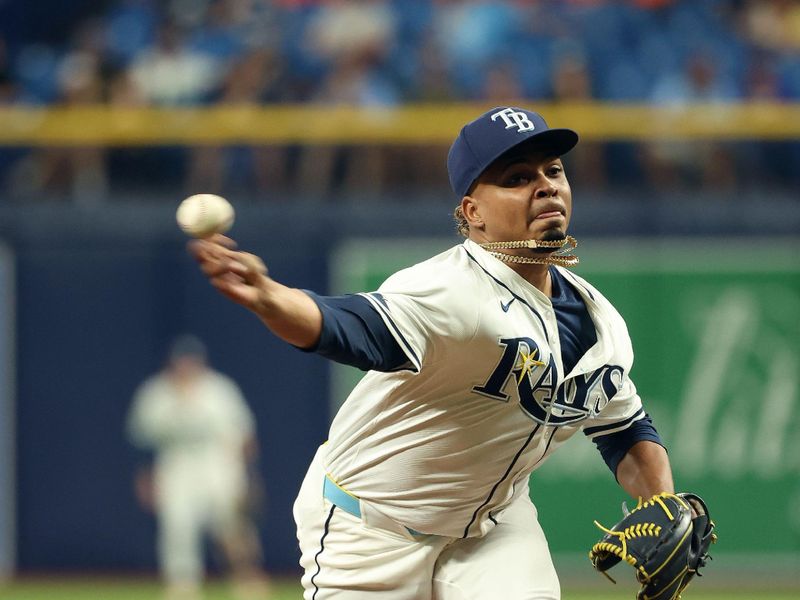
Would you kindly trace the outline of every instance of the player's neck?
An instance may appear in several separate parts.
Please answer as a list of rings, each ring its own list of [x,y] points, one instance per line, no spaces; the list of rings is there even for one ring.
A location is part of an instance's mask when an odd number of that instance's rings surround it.
[[[522,264],[508,263],[508,266],[544,294],[549,297],[552,293],[552,285],[548,265]]]

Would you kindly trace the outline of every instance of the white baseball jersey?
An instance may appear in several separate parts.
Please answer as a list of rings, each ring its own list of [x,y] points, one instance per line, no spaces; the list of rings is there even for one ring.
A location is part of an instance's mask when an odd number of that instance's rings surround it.
[[[634,356],[624,319],[596,289],[570,272],[559,269],[581,294],[597,330],[597,341],[569,373],[564,373],[555,313],[548,297],[471,240],[392,276],[375,292],[365,295],[385,321],[408,358],[408,369],[390,373],[369,371],[338,411],[331,428],[325,468],[333,481],[395,521],[418,532],[451,537],[484,536],[495,524],[494,517],[519,494],[527,494],[527,478],[555,449],[582,428],[589,437],[621,431],[645,415],[629,374]]]

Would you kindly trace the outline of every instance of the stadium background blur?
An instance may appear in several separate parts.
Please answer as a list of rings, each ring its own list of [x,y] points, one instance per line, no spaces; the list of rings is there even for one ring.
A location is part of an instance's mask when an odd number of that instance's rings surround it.
[[[303,473],[354,373],[292,350],[268,336],[257,322],[210,291],[187,257],[173,215],[179,201],[190,193],[217,191],[235,203],[238,218],[233,233],[242,246],[264,256],[275,276],[290,285],[333,293],[372,288],[390,271],[457,242],[450,216],[456,202],[447,184],[444,155],[460,124],[486,107],[509,103],[540,109],[552,124],[576,128],[584,141],[565,159],[577,206],[572,231],[581,241],[582,272],[606,291],[627,319],[638,353],[633,376],[671,447],[679,487],[697,489],[717,511],[721,541],[703,588],[745,588],[752,599],[760,588],[800,589],[800,198],[800,3],[791,0],[465,1],[445,0],[73,0],[0,1],[0,570],[9,580],[91,576],[147,578],[154,574],[154,524],[136,505],[131,485],[135,458],[123,435],[123,419],[136,383],[160,366],[167,341],[190,330],[208,342],[212,362],[240,383],[256,414],[262,445],[261,469],[268,495],[260,524],[268,571],[291,577],[298,573],[291,504]],[[596,581],[584,553],[596,536],[591,519],[614,522],[622,497],[589,443],[543,467],[534,490],[566,587]]]

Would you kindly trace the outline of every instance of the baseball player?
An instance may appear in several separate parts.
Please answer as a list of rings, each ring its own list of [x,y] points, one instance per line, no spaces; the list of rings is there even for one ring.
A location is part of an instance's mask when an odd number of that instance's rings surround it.
[[[142,469],[137,475],[137,493],[144,507],[155,511],[158,517],[158,553],[160,568],[166,585],[165,600],[199,600],[204,572],[203,545],[206,534],[210,534],[230,563],[235,589],[239,597],[246,597],[249,591],[264,588],[265,581],[259,567],[260,545],[255,528],[242,510],[248,483],[247,466],[255,441],[255,421],[238,386],[231,379],[207,366],[205,345],[196,336],[179,336],[171,346],[166,368],[142,383],[136,390],[127,421],[128,436],[136,446],[155,453],[153,469]]]
[[[559,584],[529,491],[529,475],[572,435],[581,432],[593,441],[621,486],[634,498],[674,490],[667,454],[629,376],[634,356],[624,320],[597,289],[565,268],[576,263],[575,240],[567,235],[572,207],[571,192],[560,157],[574,147],[579,137],[573,130],[550,128],[539,114],[516,107],[495,107],[464,126],[450,148],[447,163],[450,182],[460,202],[455,217],[465,242],[390,277],[374,292],[330,298],[283,286],[269,277],[261,259],[237,250],[233,241],[221,236],[191,243],[191,251],[212,283],[224,295],[252,310],[274,334],[295,346],[368,371],[333,419],[328,442],[318,448],[294,506],[306,599],[477,600],[554,600],[560,598]]]

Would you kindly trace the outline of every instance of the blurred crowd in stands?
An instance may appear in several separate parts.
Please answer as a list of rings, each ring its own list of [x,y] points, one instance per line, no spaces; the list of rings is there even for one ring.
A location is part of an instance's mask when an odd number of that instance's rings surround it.
[[[69,105],[104,103],[126,106],[191,106],[215,104],[338,103],[360,106],[390,106],[414,102],[475,101],[485,103],[571,101],[649,102],[674,105],[702,101],[764,100],[793,103],[800,99],[800,1],[779,0],[105,0],[74,16],[67,32],[29,35],[3,16],[17,0],[0,1],[0,104]],[[90,200],[104,198],[120,187],[177,186],[180,190],[325,193],[333,189],[374,194],[397,185],[446,187],[442,149],[279,147],[258,148],[64,149],[7,149],[0,151],[0,175],[5,196],[25,198],[48,192]],[[800,155],[797,142],[720,143],[584,144],[570,158],[572,179],[596,186],[676,183],[724,190],[751,180],[753,171],[778,185],[799,181]],[[66,17],[54,0],[53,21]]]

